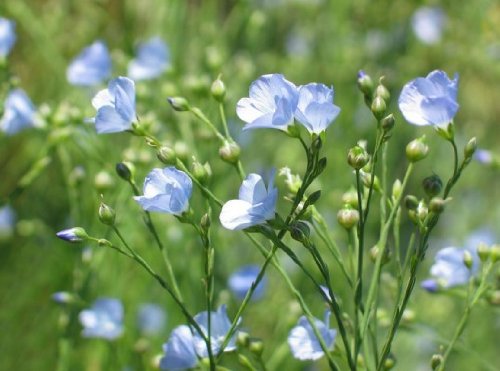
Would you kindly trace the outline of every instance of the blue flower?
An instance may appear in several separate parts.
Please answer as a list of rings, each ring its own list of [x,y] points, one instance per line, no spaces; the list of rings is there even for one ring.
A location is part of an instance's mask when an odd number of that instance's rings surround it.
[[[4,112],[0,122],[0,129],[8,135],[13,135],[26,128],[33,127],[35,122],[35,115],[36,111],[35,107],[25,92],[21,89],[13,89],[8,95],[4,104]]]
[[[236,271],[230,276],[228,281],[228,285],[230,289],[237,298],[241,300],[244,299],[248,291],[253,283],[257,278],[261,268],[257,265],[245,265]],[[252,298],[257,299],[261,298],[264,294],[266,283],[265,276],[259,283],[256,288],[253,294]]]
[[[105,43],[101,41],[95,41],[94,43],[84,49],[70,64],[67,69],[67,79],[71,84],[79,86],[91,86],[99,84],[109,77],[111,73],[111,59],[109,52]]]
[[[301,124],[305,126],[310,133],[320,134],[321,132],[326,130],[329,125],[333,122],[340,112],[340,108],[333,104],[334,94],[333,88],[328,88],[325,84],[311,83],[300,87],[299,88],[299,98],[297,108],[295,112],[295,117]]]
[[[420,8],[413,14],[411,22],[413,31],[418,39],[422,42],[429,45],[436,44],[441,40],[443,29],[446,19],[444,11],[438,7],[429,7],[425,6]]]
[[[425,125],[429,125],[443,129],[446,129],[448,124],[451,123],[458,110],[457,96],[458,74],[456,74],[453,80],[449,79],[445,72],[437,70],[432,72],[425,78],[420,77],[408,83],[404,86],[399,98],[398,104],[401,111],[406,120],[411,123],[420,126]]]
[[[288,343],[294,357],[300,360],[316,360],[322,357],[324,353],[311,325],[305,316],[301,316],[298,321],[298,325],[292,329],[288,337]],[[323,339],[327,349],[332,349],[336,335],[336,330],[329,328],[329,322],[330,312],[326,310],[324,322],[321,321],[315,318],[314,320],[315,326]]]
[[[262,76],[251,84],[249,91],[249,97],[240,99],[237,104],[237,114],[239,118],[247,123],[243,130],[258,128],[273,128],[286,131],[288,126],[292,124],[294,119],[294,114],[298,101],[298,91],[295,85],[285,79],[283,75],[279,74],[269,74]]]
[[[83,327],[82,336],[90,338],[102,338],[108,340],[113,340],[121,336],[123,332],[123,319],[124,313],[122,304],[120,300],[111,298],[102,298],[95,301],[90,309],[82,310],[79,315],[79,320]]]
[[[167,343],[163,345],[164,356],[160,360],[160,369],[174,371],[183,370],[195,367],[198,362],[194,347],[194,339],[189,327],[185,325],[182,325],[177,327],[173,330]]]
[[[252,173],[248,175],[241,185],[239,192],[239,199],[226,202],[223,206],[219,218],[221,223],[226,229],[233,230],[239,230],[264,223],[267,220],[274,219],[277,197],[277,190],[273,185],[274,172],[270,178],[269,186],[266,188],[263,180],[260,175]]]
[[[484,165],[488,165],[493,163],[494,159],[492,152],[488,150],[482,149],[477,149],[474,154],[473,157],[475,160]]]
[[[180,215],[188,209],[189,205],[189,201],[192,191],[192,182],[187,174],[173,167],[169,167],[162,169],[156,168],[151,171],[145,179],[143,190],[144,196],[133,197],[142,207],[145,211],[153,211],[166,213],[176,215]]]
[[[166,314],[163,308],[157,304],[149,303],[145,303],[140,306],[137,317],[138,326],[142,333],[149,335],[154,335],[158,334],[162,332],[165,326],[166,322]]]
[[[154,37],[144,43],[140,44],[137,49],[137,55],[135,59],[131,60],[128,66],[128,76],[132,79],[138,81],[140,80],[153,79],[161,75],[170,65],[169,59],[170,59],[168,47],[160,37]]]
[[[75,298],[74,297],[70,292],[62,291],[58,291],[60,292],[56,292],[51,296],[54,301],[59,304],[64,305],[69,304],[73,302]]]
[[[16,220],[16,215],[13,209],[9,205],[5,205],[7,206],[0,207],[0,239],[7,238],[11,236],[13,232]]]
[[[113,133],[128,130],[132,128],[132,123],[136,120],[135,101],[135,85],[133,81],[125,77],[119,77],[110,81],[107,89],[102,90],[96,94],[91,103],[97,111],[95,118],[93,119],[98,133]]]
[[[210,312],[210,323],[211,327],[210,331],[212,352],[216,355],[220,350],[223,342],[231,326],[231,322],[228,318],[225,305],[223,305],[215,312]],[[193,342],[197,355],[204,358],[209,356],[206,344],[201,336],[196,332],[194,330],[194,337]],[[200,327],[205,335],[208,336],[208,312],[204,311],[194,316],[194,319]],[[224,350],[228,352],[236,349],[236,332],[231,338]]]
[[[461,285],[466,284],[477,270],[479,262],[479,259],[475,251],[454,247],[447,247],[440,250],[436,255],[434,259],[434,263],[431,267],[430,271],[432,279],[424,280],[421,286],[431,292],[436,291],[437,287],[448,288]],[[464,263],[464,251],[469,251],[473,259],[473,265],[470,270]],[[430,283],[433,279],[434,282],[434,286]]]
[[[0,17],[0,58],[5,58],[9,53],[15,43],[16,39],[15,26],[15,22],[5,18]]]
[[[86,239],[88,236],[83,228],[79,227],[74,227],[72,228],[63,230],[56,233],[57,237],[63,240],[70,242],[80,242]]]

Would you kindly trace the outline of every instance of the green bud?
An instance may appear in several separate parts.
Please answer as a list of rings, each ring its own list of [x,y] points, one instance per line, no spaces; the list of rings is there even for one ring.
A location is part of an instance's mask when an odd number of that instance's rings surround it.
[[[392,189],[392,197],[395,201],[397,199],[401,196],[402,190],[402,184],[400,180],[398,179],[396,179],[393,184]]]
[[[291,137],[294,138],[299,138],[300,136],[300,130],[299,126],[295,124],[290,124],[286,129],[286,134]]]
[[[104,239],[100,239],[97,241],[98,245],[98,246],[103,247],[111,247],[112,245],[112,243],[108,240]]]
[[[190,110],[190,106],[186,98],[182,97],[170,97],[167,99],[170,104],[174,110],[181,112],[189,111]]]
[[[380,97],[386,102],[388,102],[390,99],[390,93],[386,87],[383,84],[379,83],[380,84],[376,87],[375,94],[376,96]]]
[[[464,250],[464,254],[463,259],[464,265],[469,269],[471,269],[473,264],[473,259],[471,254],[468,250]]]
[[[387,107],[385,100],[381,97],[376,95],[371,104],[371,110],[374,116],[379,120],[380,120],[384,117]]]
[[[261,356],[262,353],[264,348],[264,344],[263,344],[262,340],[258,339],[254,339],[250,341],[249,347],[249,351],[258,356]]]
[[[360,172],[361,180],[366,188],[370,188],[372,185],[372,178],[371,174],[363,171]],[[380,186],[380,182],[377,176],[374,176],[373,181],[373,189],[378,192],[382,191],[381,190]]]
[[[424,221],[428,214],[428,209],[424,202],[422,200],[418,205],[415,211],[416,215],[416,216],[420,221]]]
[[[248,346],[250,342],[250,336],[247,332],[241,331],[239,331],[237,335],[236,342],[239,347],[243,347],[244,348],[248,347]]]
[[[439,214],[443,212],[446,204],[447,203],[452,200],[450,199],[452,198],[447,198],[446,200],[442,200],[444,199],[437,197],[435,197],[430,200],[429,205],[429,210],[434,213]]]
[[[487,292],[486,297],[487,301],[492,305],[496,306],[500,306],[500,290],[493,290],[495,291],[491,291]]]
[[[433,174],[433,175],[427,177],[422,181],[422,185],[424,190],[427,195],[427,196],[432,197],[436,196],[441,192],[442,186],[443,185],[441,179],[437,174]]]
[[[181,141],[177,141],[174,145],[174,150],[177,157],[178,158],[182,161],[186,161],[188,158],[190,153],[189,148],[186,143]]]
[[[110,226],[114,225],[116,214],[114,210],[109,206],[101,202],[98,212],[99,220],[104,224]]]
[[[421,160],[425,158],[429,151],[429,147],[425,143],[425,136],[415,139],[408,144],[406,148],[406,155],[407,159],[411,162],[416,162]]]
[[[315,152],[319,152],[321,150],[322,146],[322,141],[320,137],[318,135],[312,142],[311,147]]]
[[[219,155],[222,160],[229,163],[234,164],[238,162],[240,157],[240,153],[241,151],[239,145],[233,141],[225,141],[223,145],[219,148]]]
[[[391,353],[384,362],[384,370],[389,370],[393,368],[396,364],[396,360],[393,354]]]
[[[111,176],[108,172],[104,171],[100,171],[100,172],[96,174],[94,181],[95,186],[98,192],[101,193],[114,187],[115,183],[114,179]]]
[[[419,203],[418,199],[413,195],[409,195],[405,196],[404,202],[407,209],[411,210],[415,210],[418,207]]]
[[[471,159],[477,149],[477,141],[476,137],[474,137],[469,140],[464,149],[464,155],[465,159]]]
[[[210,217],[208,213],[205,213],[202,217],[200,221],[200,225],[202,229],[206,231],[210,228],[211,222]]]
[[[343,203],[348,205],[354,209],[358,209],[359,205],[358,203],[358,199],[356,190],[353,188],[346,192],[342,195],[342,199]]]
[[[454,126],[453,122],[450,122],[445,129],[444,129],[440,127],[436,127],[436,130],[438,134],[439,135],[445,139],[449,141],[453,141],[454,139],[454,135],[455,129],[454,131]]]
[[[477,253],[482,263],[486,262],[490,258],[491,252],[490,248],[484,243],[482,241],[477,248]]]
[[[225,84],[223,82],[220,78],[218,78],[212,83],[211,88],[211,93],[214,98],[217,102],[222,103],[224,100],[226,92]]]
[[[158,149],[157,154],[157,156],[160,161],[165,164],[169,165],[173,165],[176,163],[177,157],[176,153],[173,148],[172,148],[168,146],[162,146]]]
[[[116,164],[115,168],[116,172],[120,177],[121,178],[126,181],[130,181],[133,177],[133,173],[135,173],[135,169],[132,163],[128,162],[121,162]]]
[[[86,174],[85,170],[83,166],[76,166],[71,172],[68,180],[70,185],[74,187],[81,183],[85,178]]]
[[[431,358],[431,366],[432,370],[437,370],[443,361],[443,356],[440,354],[433,354]]]
[[[305,241],[309,238],[310,234],[310,229],[306,222],[298,221],[294,223],[293,223],[290,228],[290,234],[293,239],[300,242],[304,242]]]
[[[394,115],[392,113],[388,115],[381,120],[381,126],[384,131],[385,132],[389,132],[394,127],[395,123]]]
[[[363,71],[359,71],[358,74],[358,79],[357,81],[358,87],[362,93],[366,96],[371,97],[373,92],[374,86],[373,82],[370,76]]]
[[[211,169],[208,163],[203,164],[203,165],[195,159],[194,159],[191,167],[191,171],[193,175],[200,183],[205,184],[208,180],[211,174]]]
[[[376,245],[371,248],[369,254],[370,254],[370,258],[374,264],[377,260],[380,253],[380,249],[378,245]],[[384,255],[382,258],[382,265],[384,265],[390,261],[391,255],[391,254],[388,248],[387,247],[384,251]]]
[[[358,223],[359,219],[359,213],[356,209],[352,209],[349,205],[346,205],[345,207],[340,210],[337,214],[337,219],[340,225],[346,229],[346,230],[350,230],[352,228]]]
[[[365,166],[369,161],[369,156],[368,154],[364,148],[358,145],[356,145],[349,150],[347,158],[347,161],[350,166],[356,170],[359,170]]]
[[[416,312],[410,309],[405,309],[403,312],[402,319],[403,323],[409,324],[414,322],[416,318]]]
[[[290,169],[291,168],[286,167],[279,169],[279,175],[285,177],[285,184],[290,192],[295,195],[298,191],[302,185],[302,181],[298,175],[292,173]]]
[[[496,263],[499,259],[500,261],[500,245],[496,245],[496,244],[491,247],[490,255],[493,263]]]

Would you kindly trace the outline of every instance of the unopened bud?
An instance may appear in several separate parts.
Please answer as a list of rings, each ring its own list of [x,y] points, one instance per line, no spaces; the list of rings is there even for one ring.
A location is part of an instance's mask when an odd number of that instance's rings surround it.
[[[89,237],[85,230],[83,228],[79,227],[72,227],[74,228],[67,229],[56,233],[57,237],[68,242],[80,242],[88,239]]]
[[[443,199],[438,197],[435,197],[430,200],[429,205],[429,210],[434,213],[439,214],[443,212],[446,204],[447,202],[451,201],[451,198],[444,200]]]
[[[493,263],[495,263],[500,260],[500,245],[496,245],[496,244],[491,247],[490,255],[491,253],[491,259]]]
[[[83,166],[76,166],[71,172],[68,179],[69,183],[71,186],[75,186],[79,184],[85,179],[86,175],[86,174],[85,170]]]
[[[443,361],[443,356],[440,354],[433,354],[431,358],[431,366],[432,370],[437,370],[442,363]]]
[[[159,160],[163,163],[168,165],[172,165],[176,163],[177,157],[175,150],[168,146],[163,146],[158,149],[157,156]]]
[[[303,242],[309,238],[310,234],[310,229],[306,222],[298,221],[293,224],[290,229],[290,234],[293,239],[300,242]]]
[[[126,181],[130,181],[132,179],[134,171],[135,170],[133,164],[128,162],[121,162],[116,164],[115,168],[116,172],[120,177],[121,178]]]
[[[233,164],[237,163],[240,157],[240,153],[241,151],[239,145],[233,141],[225,141],[223,145],[219,148],[219,154],[220,158],[226,162]]]
[[[415,210],[418,207],[419,203],[418,199],[413,195],[407,195],[404,200],[405,205],[407,209],[411,210]]]
[[[188,160],[189,155],[190,151],[189,148],[185,142],[181,141],[177,141],[174,145],[174,150],[176,155],[180,160],[184,161]]]
[[[425,158],[429,151],[429,147],[425,143],[425,136],[416,139],[412,141],[407,145],[406,150],[406,155],[407,159],[411,162],[416,162],[421,160]]]
[[[368,188],[372,187],[372,175],[369,173],[362,171],[360,172],[362,184],[367,188]],[[380,182],[377,176],[374,176],[373,179],[373,189],[378,192],[382,191],[381,190],[380,186]]]
[[[496,306],[500,306],[500,290],[493,290],[495,291],[491,291],[487,292],[486,297],[486,298],[490,304]]]
[[[422,200],[418,205],[415,211],[416,215],[416,216],[419,220],[423,222],[427,216],[428,214],[428,209],[424,202]]]
[[[356,145],[349,150],[347,158],[348,164],[356,170],[358,170],[362,168],[367,164],[369,160],[369,156],[365,149],[362,147],[358,145]]]
[[[394,115],[392,113],[388,115],[381,120],[381,125],[382,129],[386,132],[390,131],[394,127],[395,123]]]
[[[98,246],[103,247],[111,247],[112,245],[112,243],[108,240],[104,239],[100,239],[97,241],[98,245]]]
[[[249,351],[258,356],[259,356],[262,354],[264,347],[262,340],[258,339],[254,339],[256,340],[251,340],[249,346]]]
[[[109,206],[103,203],[101,203],[98,212],[99,220],[104,224],[110,226],[114,225],[116,214],[114,210]]]
[[[471,159],[477,149],[477,141],[476,137],[474,137],[469,140],[464,149],[464,155],[465,159]]]
[[[437,195],[441,192],[442,186],[443,185],[441,179],[437,174],[433,174],[433,175],[427,177],[422,181],[422,185],[425,192],[429,197],[433,197]]]
[[[174,110],[181,112],[188,111],[190,110],[190,106],[187,100],[183,97],[169,97],[170,98],[166,98]]]
[[[217,78],[212,84],[211,87],[211,93],[215,100],[219,102],[219,103],[223,102],[225,97],[226,91],[225,85],[221,79]]]
[[[200,223],[201,228],[206,231],[207,230],[208,230],[211,224],[211,222],[210,217],[208,213],[205,213],[202,217]]]
[[[192,170],[193,175],[200,183],[205,184],[208,180],[211,174],[211,169],[208,163],[208,162],[202,165],[201,163],[196,160],[194,160],[191,167],[191,172]]]
[[[384,362],[384,368],[385,370],[389,370],[393,368],[396,364],[396,360],[393,354],[389,354],[389,355],[385,361]]]
[[[477,253],[481,261],[482,262],[486,262],[490,257],[491,250],[490,249],[487,245],[481,242],[477,248]]]
[[[349,190],[342,195],[342,199],[343,203],[348,205],[354,209],[358,209],[359,206],[358,201],[358,196],[356,190],[352,189]]]
[[[388,102],[390,99],[390,93],[388,90],[382,83],[383,78],[381,78],[379,83],[376,88],[375,93],[375,95],[380,97],[386,102]]]
[[[370,76],[363,71],[361,69],[358,73],[357,77],[358,77],[357,81],[358,87],[362,93],[366,96],[371,97],[373,92],[374,86],[373,82]]]
[[[250,342],[250,336],[247,332],[243,331],[239,331],[237,335],[236,341],[238,345],[238,346],[246,348],[249,344]]]
[[[359,212],[355,209],[353,209],[349,206],[347,205],[337,213],[337,219],[340,225],[343,227],[347,230],[351,229],[353,227],[358,223],[359,219]]]
[[[398,179],[396,179],[393,184],[392,189],[392,196],[394,200],[398,199],[401,195],[402,191],[402,184],[400,180]]]
[[[384,117],[387,107],[385,100],[381,97],[376,95],[372,102],[371,106],[371,110],[374,116],[379,120],[380,120]]]
[[[378,245],[374,245],[370,250],[370,256],[371,260],[375,263],[377,260],[380,254],[380,249]],[[390,252],[388,248],[384,248],[384,255],[381,262],[382,264],[383,265],[389,262],[391,256]]]
[[[464,250],[463,258],[463,262],[465,266],[469,269],[471,269],[473,265],[473,259],[471,254],[468,250]]]
[[[114,179],[111,176],[108,172],[104,171],[100,171],[100,172],[96,174],[94,181],[95,186],[97,191],[101,193],[114,187],[115,183]]]

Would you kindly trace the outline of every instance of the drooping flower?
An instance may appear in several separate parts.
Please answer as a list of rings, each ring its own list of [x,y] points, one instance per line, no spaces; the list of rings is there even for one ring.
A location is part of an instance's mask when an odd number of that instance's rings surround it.
[[[298,325],[291,330],[287,340],[294,357],[300,360],[316,360],[322,357],[324,353],[319,341],[315,334],[311,325],[305,316],[301,316],[298,321]],[[326,346],[329,351],[333,347],[336,335],[336,329],[329,329],[329,324],[330,312],[326,310],[324,322],[321,321],[315,318],[314,323]]]
[[[36,110],[30,99],[22,89],[13,89],[8,95],[4,104],[4,112],[0,122],[0,129],[8,135],[13,135],[24,129],[34,126]]]
[[[217,354],[220,350],[223,342],[231,326],[231,322],[228,318],[225,305],[221,305],[218,310],[214,312],[210,312],[210,318],[211,332],[210,330],[212,353]],[[208,350],[206,344],[201,336],[195,331],[193,331],[194,335],[193,341],[196,352],[200,357],[208,357]],[[194,319],[197,323],[205,335],[208,336],[208,312],[204,311],[194,316]],[[232,351],[236,349],[236,332],[231,338],[224,350],[226,352]]]
[[[177,327],[173,330],[167,343],[163,345],[164,356],[160,359],[160,369],[174,371],[183,370],[195,367],[198,361],[194,347],[194,338],[189,327],[185,325],[182,325]]]
[[[84,229],[80,227],[75,227],[63,230],[56,233],[57,237],[63,240],[70,242],[79,242],[83,241],[88,238],[88,236]]]
[[[456,247],[447,247],[440,250],[436,255],[434,259],[434,263],[431,267],[430,271],[432,278],[422,282],[421,286],[428,291],[433,292],[440,288],[450,288],[456,286],[465,285],[478,269],[479,259],[475,251]],[[469,252],[472,258],[473,263],[471,268],[468,268],[464,262],[464,258],[465,250]]]
[[[180,215],[188,209],[189,205],[189,201],[192,191],[192,182],[188,175],[182,171],[178,170],[174,167],[169,167],[162,169],[156,168],[151,171],[145,179],[143,190],[144,196],[133,197],[142,207],[145,211],[154,211],[172,214],[176,215]]]
[[[299,96],[297,108],[295,112],[296,119],[311,133],[319,134],[327,129],[328,126],[333,122],[340,112],[340,108],[333,104],[334,94],[333,88],[328,88],[326,85],[317,83],[311,83],[299,87]]]
[[[81,86],[91,86],[98,85],[110,76],[111,72],[111,58],[107,47],[105,43],[101,41],[95,41],[94,43],[84,49],[69,65],[66,72],[68,82],[74,85]]]
[[[438,43],[442,39],[442,34],[446,19],[444,11],[438,7],[431,7],[423,6],[416,10],[412,17],[411,22],[412,28],[414,33],[419,40],[424,43],[430,45]]]
[[[447,125],[451,123],[458,110],[457,96],[458,74],[456,74],[453,80],[450,80],[445,72],[439,70],[435,70],[427,75],[425,78],[421,77],[411,81],[404,86],[398,101],[399,107],[403,115],[408,122],[420,126],[425,125],[429,125],[443,129],[446,129]]]
[[[156,335],[162,332],[165,326],[166,322],[166,314],[163,308],[157,304],[151,303],[145,303],[140,306],[137,316],[137,320],[138,326],[141,332],[147,335]]]
[[[121,336],[123,332],[123,320],[124,312],[122,304],[120,300],[111,298],[102,298],[95,301],[90,309],[82,310],[79,315],[79,320],[83,327],[82,336],[90,338],[102,338],[108,340],[113,340]]]
[[[6,18],[0,17],[0,58],[5,58],[9,53],[15,43],[16,39],[15,26],[15,22]]]
[[[296,109],[298,101],[298,91],[295,85],[287,80],[280,74],[268,74],[262,76],[252,83],[249,90],[249,97],[240,99],[237,104],[237,114],[239,118],[247,123],[243,130],[259,128],[273,128],[286,131],[288,126],[292,124],[294,119],[294,113]]]
[[[136,120],[135,101],[135,85],[133,81],[125,77],[119,77],[110,81],[107,89],[102,90],[96,94],[91,103],[97,111],[95,118],[93,120],[95,124],[97,133],[113,133],[128,130],[132,128],[132,123]]]
[[[233,230],[239,230],[264,223],[266,220],[270,220],[274,218],[277,198],[277,190],[273,185],[274,172],[271,176],[267,190],[261,176],[257,174],[252,173],[243,181],[239,191],[239,199],[226,202],[223,206],[219,218],[221,223],[226,229]]]
[[[260,271],[260,267],[257,265],[245,265],[236,271],[230,276],[228,281],[228,285],[230,289],[237,298],[241,300],[244,299],[248,291],[253,283],[256,279]],[[252,299],[257,299],[261,298],[264,294],[266,286],[266,280],[264,276],[257,286],[252,296]]]
[[[153,79],[160,76],[170,65],[168,48],[164,41],[159,37],[154,37],[149,40],[138,45],[137,50],[137,55],[128,65],[128,76],[132,79],[137,81],[142,80]]]

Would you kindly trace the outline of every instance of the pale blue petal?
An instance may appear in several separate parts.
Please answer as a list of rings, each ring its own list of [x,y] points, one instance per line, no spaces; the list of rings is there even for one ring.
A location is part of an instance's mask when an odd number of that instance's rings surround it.
[[[148,335],[156,335],[162,332],[165,326],[166,322],[166,313],[164,309],[160,306],[156,304],[150,303],[145,303],[140,306],[138,311],[137,320],[138,326],[141,332]]]
[[[247,265],[243,266],[229,276],[228,285],[230,290],[239,300],[243,300],[253,283],[256,279],[260,271],[260,267],[257,265]],[[252,299],[256,300],[261,298],[264,294],[266,288],[267,282],[265,276],[264,276],[255,289],[253,294]]]
[[[240,200],[230,200],[223,205],[219,218],[220,221],[223,227],[229,230],[240,230],[254,225],[255,219],[248,213],[252,208],[252,204],[246,201]]]
[[[6,57],[14,45],[16,40],[15,26],[15,22],[5,18],[0,17],[0,57]]]
[[[110,82],[108,88],[110,93],[115,99],[115,108],[118,113],[122,116],[124,120],[131,122],[135,120],[136,116],[135,111],[135,86],[134,82],[130,79],[125,77],[118,77]]]
[[[267,191],[263,180],[261,176],[254,173],[250,173],[242,183],[239,192],[239,199],[246,201],[252,204],[261,203],[266,199],[267,195]]]
[[[119,300],[110,298],[103,298],[96,300],[91,308],[80,312],[79,319],[83,327],[82,335],[85,337],[98,338],[103,338],[109,340],[113,340],[121,336],[123,332],[123,308],[122,304]]]
[[[4,104],[4,113],[0,121],[0,129],[8,135],[13,135],[24,129],[34,126],[34,119],[36,110],[30,99],[22,89],[13,89],[8,95]]]
[[[97,41],[84,49],[69,65],[67,71],[67,78],[70,83],[74,85],[87,86],[97,85],[109,77],[111,73],[111,59],[106,44],[101,41]]]
[[[137,51],[137,57],[130,62],[128,66],[128,76],[137,81],[139,80],[152,79],[161,75],[169,66],[169,51],[167,46],[163,40],[159,37],[154,37],[148,41],[139,45]]]
[[[97,112],[95,119],[95,124],[97,133],[101,134],[106,133],[112,133],[121,132],[127,130],[131,128],[131,122],[126,120],[119,114],[116,111],[113,107],[109,106],[102,106]]]
[[[194,347],[194,341],[193,336],[189,327],[185,325],[181,325],[174,329],[167,343],[163,345],[164,356],[160,359],[160,369],[174,371],[183,370],[195,367],[198,362]]]

